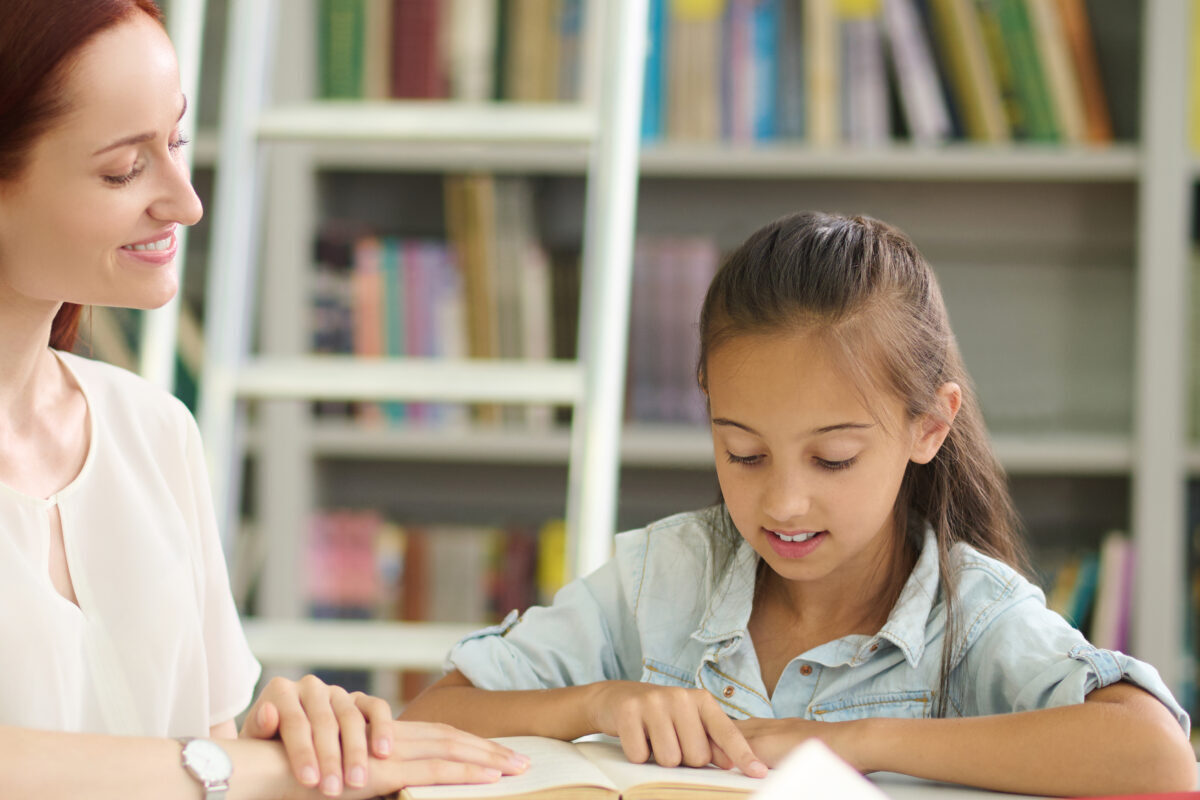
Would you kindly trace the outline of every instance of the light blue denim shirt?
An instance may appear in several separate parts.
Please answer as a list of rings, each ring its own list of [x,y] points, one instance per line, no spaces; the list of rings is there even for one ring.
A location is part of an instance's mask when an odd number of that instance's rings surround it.
[[[712,581],[710,514],[702,511],[679,514],[616,537],[616,558],[595,572],[562,588],[550,607],[534,607],[458,642],[447,657],[446,668],[457,668],[477,687],[495,690],[555,688],[616,679],[707,689],[731,717],[788,718],[840,721],[871,717],[931,717],[939,683],[946,607],[939,591],[937,546],[929,530],[917,562],[883,628],[873,635],[851,635],[819,645],[791,660],[768,697],[748,629],[759,556],[742,540],[727,572]],[[1043,592],[1008,566],[959,543],[952,554],[958,580],[959,631],[946,714],[972,716],[1079,704],[1090,691],[1125,679],[1153,694],[1174,714],[1186,734],[1191,722],[1152,666],[1118,652],[1097,649],[1059,615],[1046,608]]]

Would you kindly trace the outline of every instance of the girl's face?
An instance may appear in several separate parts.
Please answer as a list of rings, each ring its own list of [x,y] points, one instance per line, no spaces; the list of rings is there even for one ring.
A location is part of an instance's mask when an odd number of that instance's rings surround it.
[[[81,52],[65,83],[66,113],[36,141],[25,169],[14,181],[0,184],[0,293],[39,301],[152,308],[166,303],[176,292],[178,280],[174,265],[177,226],[197,223],[203,213],[179,150],[178,124],[184,110],[174,51],[162,27],[140,11],[95,38]]]
[[[943,441],[949,427],[924,418],[910,419],[898,397],[874,397],[871,410],[865,407],[854,382],[838,370],[826,344],[807,334],[792,333],[784,335],[743,335],[728,341],[709,353],[706,372],[715,460],[722,493],[737,530],[776,573],[785,580],[852,590],[867,596],[887,579],[894,541],[893,507],[908,461],[929,462]],[[955,394],[949,417],[958,407]]]

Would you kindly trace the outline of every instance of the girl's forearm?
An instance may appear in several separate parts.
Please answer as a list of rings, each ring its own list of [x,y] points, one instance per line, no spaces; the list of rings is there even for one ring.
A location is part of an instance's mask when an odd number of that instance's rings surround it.
[[[1163,713],[1141,714],[1137,705],[1097,702],[1036,711],[973,718],[916,720],[874,719],[847,724],[863,728],[855,738],[860,767],[867,771],[891,771],[939,781],[970,785],[1006,792],[1063,795],[1096,795],[1189,790],[1197,788],[1196,757],[1177,723],[1157,701],[1151,700]]]
[[[597,731],[590,713],[593,698],[600,684],[553,689],[522,691],[490,691],[476,688],[459,675],[454,673],[436,683],[407,705],[399,719],[440,722],[445,723],[484,737],[532,735],[571,740]]]
[[[166,799],[194,800],[200,793],[199,783],[186,772],[181,762],[181,745],[173,740],[42,731],[0,726],[0,798],[80,798],[140,800]],[[308,796],[291,778],[283,748],[276,742],[239,740],[221,740],[234,765],[228,800],[273,799]]]

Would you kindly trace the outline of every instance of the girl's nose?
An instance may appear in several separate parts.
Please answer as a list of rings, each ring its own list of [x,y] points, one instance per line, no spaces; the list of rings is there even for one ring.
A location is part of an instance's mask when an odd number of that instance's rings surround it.
[[[763,512],[782,527],[790,527],[790,523],[797,522],[807,515],[811,507],[811,499],[807,485],[800,474],[800,469],[772,469],[767,479],[762,501]]]

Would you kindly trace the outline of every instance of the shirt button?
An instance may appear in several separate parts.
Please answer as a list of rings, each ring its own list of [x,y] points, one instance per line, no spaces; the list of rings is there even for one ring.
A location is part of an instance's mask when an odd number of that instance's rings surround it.
[[[723,695],[725,698],[729,698],[733,696],[735,692],[734,686],[726,686],[723,691]]]
[[[806,676],[810,675],[813,671],[811,665],[805,664],[800,667],[800,671],[802,675]]]
[[[876,644],[872,644],[870,648],[869,648],[871,652],[875,652],[877,651],[879,647],[878,643],[874,643]]]

